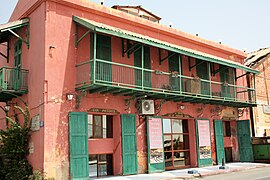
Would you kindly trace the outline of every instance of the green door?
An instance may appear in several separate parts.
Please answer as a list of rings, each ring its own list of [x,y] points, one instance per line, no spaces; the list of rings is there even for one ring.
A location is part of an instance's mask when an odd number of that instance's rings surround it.
[[[222,163],[222,159],[226,160],[225,159],[225,157],[224,142],[223,129],[222,120],[214,120],[215,134],[216,149],[217,163],[217,164],[221,165]]]
[[[205,80],[209,80],[209,72],[208,63],[205,61],[201,61],[203,60],[196,59],[196,64],[199,64],[196,66],[196,70],[197,76],[201,79],[203,79],[203,80],[201,80],[201,94],[206,95],[210,95],[210,83],[205,81],[202,81]]]
[[[237,123],[237,128],[238,144],[239,148],[240,160],[242,162],[253,162],[253,152],[251,140],[250,129],[250,121],[248,120],[238,120]]]
[[[223,71],[220,72],[220,80],[223,84],[222,85],[222,97],[233,98],[234,96],[234,89],[233,87],[228,85],[229,84],[234,84],[234,71],[232,69],[228,68],[223,67],[225,66],[219,65],[222,67],[220,68],[226,68]]]
[[[112,62],[111,53],[111,38],[112,37],[99,34],[97,34],[96,51],[96,59],[104,61],[106,62],[102,62],[98,61],[96,63],[96,80],[101,81],[104,83],[111,83],[112,79],[112,69],[111,60]],[[90,58],[93,59],[94,49],[94,33],[90,33]],[[93,76],[93,62],[90,63],[91,69],[91,79]]]
[[[180,75],[180,69],[179,58],[179,54],[176,54],[174,55],[170,57],[169,57],[168,61],[169,65],[169,72],[174,73],[178,73],[174,76],[170,75],[170,85],[171,89],[175,91],[179,91],[180,89],[180,77],[177,75]],[[169,56],[173,53],[169,52]],[[182,86],[183,88],[183,85]]]
[[[19,40],[15,43],[14,48],[14,68],[13,79],[9,79],[9,84],[11,83],[12,85],[12,89],[16,90],[20,90],[21,89],[22,79],[22,73],[21,71],[22,61],[21,57],[22,53],[22,42],[23,41]]]
[[[123,114],[121,115],[122,125],[122,151],[123,169],[123,173],[124,175],[133,174],[137,174],[138,170],[137,153],[137,149],[136,130],[136,115],[134,114]]]
[[[89,168],[88,164],[89,160],[88,153],[88,124],[87,113],[81,112],[72,112],[70,113],[69,114],[69,132],[70,154],[70,175],[71,179],[77,180],[81,180],[88,179],[89,175]]]
[[[151,69],[150,52],[150,47],[146,46],[141,46],[143,47],[134,52],[134,66],[140,68],[142,68],[142,50],[144,53],[144,58],[143,62],[144,66],[143,68],[149,70]],[[143,71],[143,75],[144,79],[143,78],[144,83],[143,86],[146,87],[150,87],[152,86],[151,81],[151,72],[147,71]],[[142,86],[142,70],[136,69],[135,70],[135,85],[140,86]]]

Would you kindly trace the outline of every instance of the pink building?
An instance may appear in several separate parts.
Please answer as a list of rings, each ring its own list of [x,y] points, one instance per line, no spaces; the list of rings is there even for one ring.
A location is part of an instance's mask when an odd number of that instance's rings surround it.
[[[116,6],[110,8],[87,1],[75,0],[54,1],[50,0],[19,0],[8,24],[0,25],[1,61],[0,80],[1,91],[0,96],[1,102],[12,104],[21,102],[9,93],[19,95],[29,104],[33,125],[33,131],[31,139],[29,160],[34,168],[46,172],[47,176],[59,179],[82,179],[97,176],[130,174],[159,172],[172,169],[221,164],[223,158],[226,162],[243,161],[253,161],[252,149],[250,141],[249,120],[249,111],[238,112],[238,108],[247,109],[256,105],[255,96],[255,89],[251,88],[248,79],[253,79],[257,71],[242,65],[246,53],[183,32],[159,23],[160,18],[139,6]],[[5,129],[5,121],[0,121],[0,127]],[[14,113],[9,110],[9,116]]]

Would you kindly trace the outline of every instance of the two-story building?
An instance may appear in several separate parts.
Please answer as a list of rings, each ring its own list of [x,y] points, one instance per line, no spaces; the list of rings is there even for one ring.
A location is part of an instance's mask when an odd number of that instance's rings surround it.
[[[252,114],[254,126],[254,136],[258,137],[269,136],[270,136],[270,101],[269,97],[270,77],[270,71],[269,67],[270,59],[270,48],[262,48],[258,50],[250,53],[249,53],[246,59],[245,60],[245,65],[259,71],[259,74],[256,75],[256,79],[255,83],[257,88],[256,97],[257,102],[257,106],[252,108],[253,112]],[[255,82],[251,81],[251,85],[255,84],[253,83]],[[255,86],[250,86],[253,87]]]
[[[254,79],[257,71],[242,65],[246,56],[244,52],[159,24],[160,18],[139,6],[114,6],[110,8],[89,1],[73,0],[19,0],[9,22],[0,26],[1,61],[0,80],[0,101],[8,104],[21,103],[13,94],[19,96],[28,103],[31,111],[33,130],[31,138],[29,160],[34,168],[46,172],[47,176],[59,179],[69,179],[84,178],[95,176],[160,172],[173,169],[221,164],[223,158],[228,162],[239,161],[252,161],[252,150],[250,141],[249,120],[244,120],[249,117],[248,111],[238,113],[238,108],[246,108],[256,106],[255,89],[251,87],[247,80]],[[2,129],[5,125],[4,121],[0,121]],[[8,111],[10,116],[17,112]]]

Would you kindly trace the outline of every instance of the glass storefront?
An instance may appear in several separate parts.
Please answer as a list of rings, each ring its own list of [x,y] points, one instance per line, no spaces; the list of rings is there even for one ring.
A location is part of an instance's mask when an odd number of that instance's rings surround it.
[[[165,165],[166,169],[174,169],[183,167],[191,165],[190,164],[189,136],[188,125],[188,120],[184,119],[163,119],[163,125],[164,143],[165,161]]]

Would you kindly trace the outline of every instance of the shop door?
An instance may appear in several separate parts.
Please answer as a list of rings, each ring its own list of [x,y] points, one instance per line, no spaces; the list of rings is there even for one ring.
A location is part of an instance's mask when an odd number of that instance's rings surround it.
[[[189,139],[189,135],[188,120],[184,119],[163,119],[163,130],[164,138],[163,138],[165,161],[165,169],[167,170],[181,168],[190,166],[190,152]]]
[[[121,115],[122,127],[122,150],[123,170],[123,175],[133,174],[137,174],[138,169],[137,154],[137,149],[136,130],[136,115],[134,114],[123,114]]]
[[[214,121],[215,133],[216,148],[217,164],[222,164],[222,159],[226,160],[225,159],[224,143],[223,128],[222,121],[220,120],[216,120]]]
[[[87,127],[88,124],[87,113],[81,112],[73,112],[69,113],[69,132],[70,154],[70,176],[72,180],[77,180],[88,179],[89,173],[89,168],[88,164],[89,160],[88,153],[88,131]]]
[[[240,161],[243,162],[253,162],[253,151],[251,142],[250,129],[250,121],[248,120],[241,120],[237,121],[237,132],[239,147]]]

